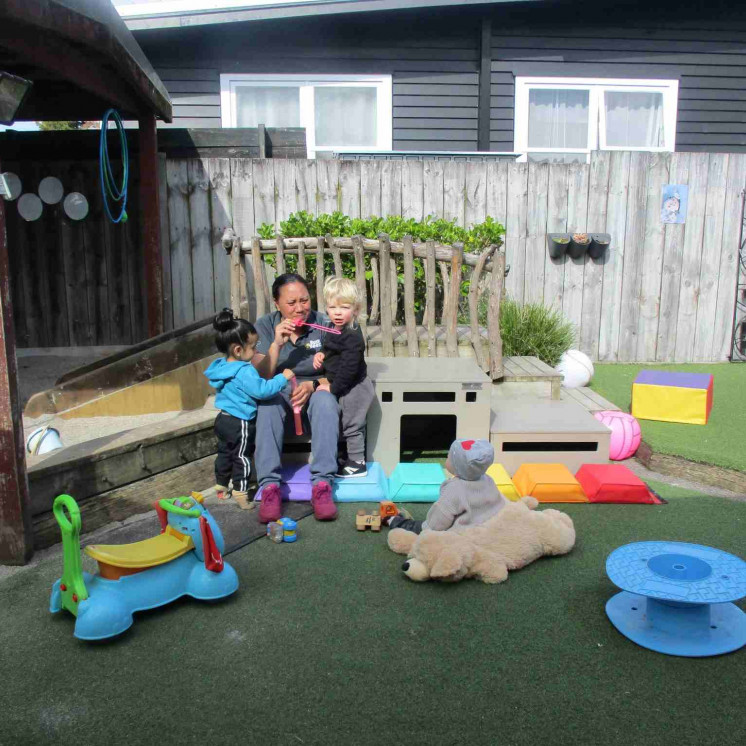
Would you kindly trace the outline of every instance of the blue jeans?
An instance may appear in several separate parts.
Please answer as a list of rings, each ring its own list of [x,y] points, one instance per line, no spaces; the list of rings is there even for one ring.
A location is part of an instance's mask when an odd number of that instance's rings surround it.
[[[337,470],[337,447],[339,434],[340,412],[336,397],[325,391],[315,391],[304,407],[303,416],[304,428],[310,424],[312,443],[311,473],[312,485],[324,480],[331,485]],[[258,483],[260,487],[270,484],[279,484],[282,453],[286,418],[293,415],[290,403],[290,391],[289,386],[272,399],[259,402],[257,414],[255,463]]]

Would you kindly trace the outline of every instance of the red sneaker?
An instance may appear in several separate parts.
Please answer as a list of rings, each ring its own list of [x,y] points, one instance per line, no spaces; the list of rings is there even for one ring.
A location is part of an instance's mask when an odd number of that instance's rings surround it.
[[[316,520],[325,521],[334,520],[337,516],[337,508],[333,501],[331,487],[328,482],[322,481],[314,485],[312,491],[311,504],[313,508]]]
[[[282,506],[281,508],[282,499],[279,484],[268,484],[262,490],[260,507],[259,512],[259,522],[266,524],[280,519],[282,515]]]

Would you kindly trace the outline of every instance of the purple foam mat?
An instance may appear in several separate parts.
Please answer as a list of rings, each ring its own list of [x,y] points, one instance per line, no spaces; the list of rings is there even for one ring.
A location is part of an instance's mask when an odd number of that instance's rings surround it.
[[[305,464],[303,465],[294,465],[282,467],[280,472],[281,478],[281,485],[280,487],[283,500],[298,501],[310,501],[312,489],[311,480],[310,465]],[[261,501],[262,497],[262,489],[260,489],[255,496],[255,501]]]
[[[700,389],[708,389],[712,378],[711,374],[699,374],[671,371],[641,370],[633,383],[640,384],[654,385]]]

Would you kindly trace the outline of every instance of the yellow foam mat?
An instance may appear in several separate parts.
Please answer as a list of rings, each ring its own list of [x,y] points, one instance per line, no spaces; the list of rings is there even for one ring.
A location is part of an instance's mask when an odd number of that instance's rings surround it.
[[[123,545],[90,545],[84,548],[87,554],[98,561],[121,568],[146,568],[166,563],[184,554],[194,547],[191,537],[184,536],[180,539],[168,532],[142,541]]]
[[[488,469],[486,473],[495,483],[500,492],[509,500],[514,501],[518,501],[521,496],[518,492],[506,469],[500,463],[494,463]]]
[[[706,424],[708,416],[707,407],[708,393],[707,389],[633,383],[632,392],[632,405],[631,412],[633,416],[639,419],[662,421],[690,424]]]
[[[589,502],[580,484],[564,464],[545,464],[529,463],[521,465],[513,477],[513,483],[520,494],[534,496],[540,503],[566,503]]]

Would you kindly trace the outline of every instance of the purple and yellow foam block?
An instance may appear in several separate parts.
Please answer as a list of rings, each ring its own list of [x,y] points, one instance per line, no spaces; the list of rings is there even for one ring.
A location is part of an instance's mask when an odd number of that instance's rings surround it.
[[[713,401],[713,376],[709,374],[700,374],[666,371],[641,370],[634,382],[632,390],[632,414],[635,418],[689,424],[707,424]]]

